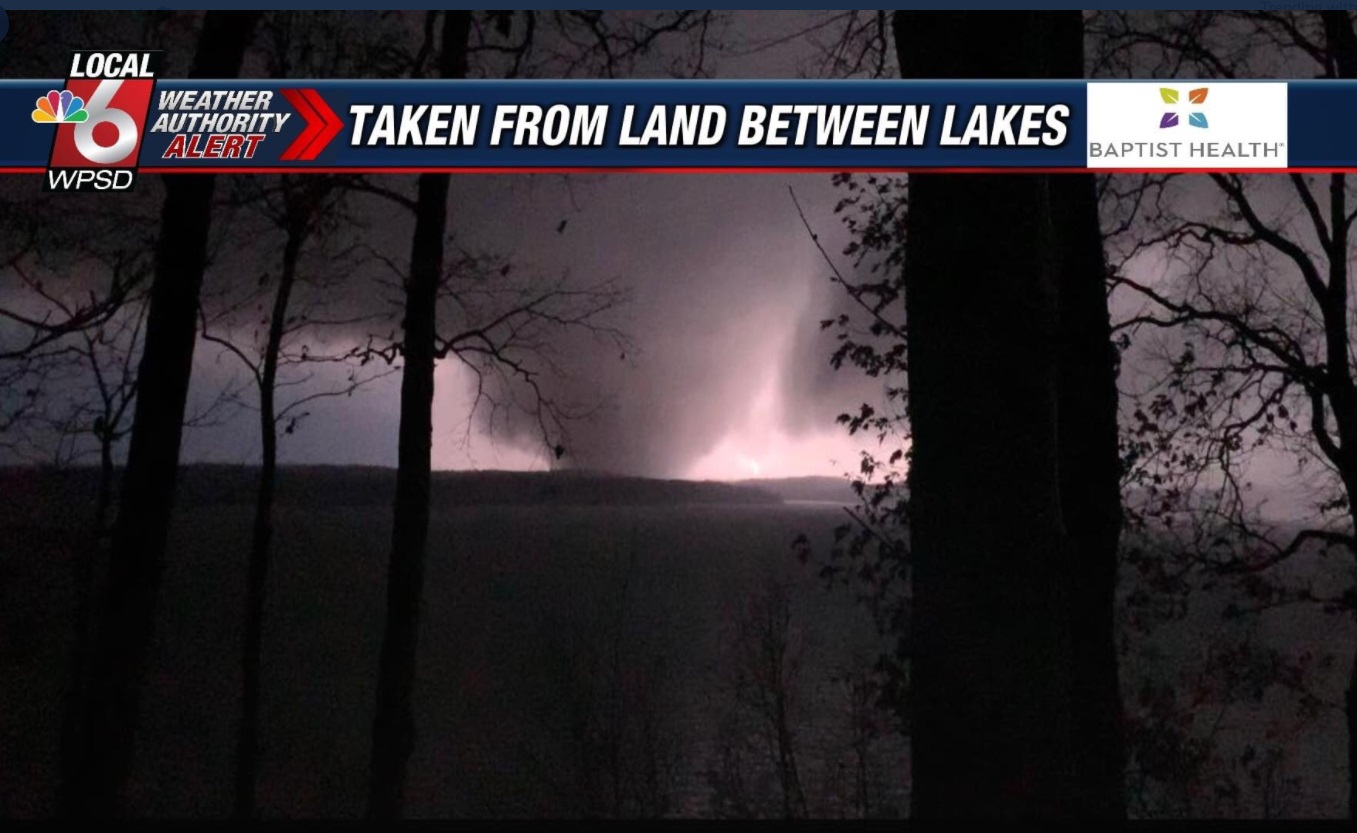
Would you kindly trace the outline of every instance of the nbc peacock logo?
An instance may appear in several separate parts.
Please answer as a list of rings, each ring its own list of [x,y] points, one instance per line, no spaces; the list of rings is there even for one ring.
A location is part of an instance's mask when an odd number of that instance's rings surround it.
[[[32,121],[38,123],[79,123],[88,121],[89,113],[85,108],[85,101],[68,90],[51,90],[43,97],[36,100],[36,106],[31,115]]]
[[[1188,102],[1193,105],[1200,106],[1205,104],[1209,90],[1206,86],[1188,90]],[[1180,99],[1178,90],[1168,87],[1160,87],[1159,92],[1163,103],[1167,105],[1178,105]],[[1192,127],[1201,128],[1208,128],[1208,121],[1206,115],[1198,111],[1188,113],[1187,124]],[[1179,113],[1170,111],[1162,115],[1159,127],[1163,129],[1179,126]]]

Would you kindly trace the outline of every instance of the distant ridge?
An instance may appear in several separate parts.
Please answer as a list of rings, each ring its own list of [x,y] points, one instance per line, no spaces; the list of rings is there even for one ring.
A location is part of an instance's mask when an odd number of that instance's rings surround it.
[[[438,471],[432,473],[431,500],[432,507],[500,505],[606,505],[749,504],[781,503],[781,499],[771,491],[735,485],[627,477],[588,472]],[[388,505],[394,497],[395,469],[309,466],[281,469],[278,493],[280,506],[315,507]],[[253,503],[256,473],[255,468],[190,466],[185,473],[184,501],[195,503]]]
[[[774,489],[748,484],[656,479],[574,470],[551,472],[474,471],[433,471],[431,503],[435,507],[500,505],[625,506],[705,504],[751,505],[783,503],[783,499]],[[357,466],[284,466],[279,469],[277,500],[280,507],[311,508],[389,506],[394,498],[395,469]],[[189,464],[180,469],[176,502],[181,506],[253,505],[258,475],[257,467],[220,464]],[[0,468],[0,492],[60,494],[69,499],[93,499],[98,472],[91,468],[49,470],[26,468]]]
[[[806,476],[780,479],[755,479],[736,481],[736,485],[769,491],[775,494],[785,501],[840,503],[853,506],[859,502],[848,480],[841,477]]]

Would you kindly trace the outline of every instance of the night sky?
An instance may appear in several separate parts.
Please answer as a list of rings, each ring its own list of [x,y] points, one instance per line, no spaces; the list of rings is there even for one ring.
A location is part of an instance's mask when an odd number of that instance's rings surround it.
[[[817,325],[841,303],[826,267],[797,214],[787,187],[793,186],[826,243],[840,238],[839,223],[830,210],[836,196],[826,176],[664,176],[616,175],[583,178],[486,176],[455,179],[451,207],[458,242],[513,255],[515,261],[545,273],[620,279],[633,288],[633,300],[614,317],[635,344],[624,359],[613,346],[573,336],[564,344],[562,363],[571,376],[550,383],[575,398],[603,403],[595,415],[569,425],[568,456],[575,466],[644,475],[719,478],[841,473],[856,466],[856,448],[833,419],[852,404],[875,396],[879,386],[846,370],[836,374],[828,365],[833,342]],[[285,462],[395,464],[399,377],[391,376],[345,399],[317,405],[311,418],[280,446]],[[471,376],[453,360],[440,363],[435,408],[434,465],[446,468],[535,468],[545,464],[536,435],[499,422],[492,433],[482,419],[468,428]],[[184,459],[247,463],[257,456],[256,424],[244,418],[188,433]],[[236,368],[209,345],[200,345],[195,382],[198,401],[208,400]],[[408,224],[392,224],[391,240],[408,240]]]
[[[590,418],[569,424],[567,463],[578,467],[652,476],[712,478],[841,474],[856,469],[858,447],[834,421],[838,413],[879,397],[880,385],[847,370],[836,374],[828,364],[834,341],[817,326],[843,302],[787,191],[792,186],[830,252],[837,254],[846,238],[832,208],[838,197],[827,175],[730,175],[467,176],[453,178],[450,213],[458,246],[508,254],[524,268],[583,280],[616,278],[633,288],[633,300],[615,319],[635,344],[623,361],[613,347],[571,337],[562,360],[571,377],[552,383],[574,398],[602,405]],[[282,462],[395,465],[399,377],[390,376],[347,399],[318,403],[302,426],[280,444]],[[453,360],[440,363],[435,408],[434,465],[441,468],[544,468],[548,462],[537,434],[500,423],[491,430],[483,417],[468,425],[470,375]],[[794,77],[818,49],[803,37],[752,51],[736,44],[762,43],[805,25],[805,15],[745,13],[731,19],[725,38],[732,47],[709,66],[716,77]],[[253,463],[258,455],[257,425],[248,413],[223,424],[187,432],[183,460]],[[407,259],[410,220],[369,201],[365,219],[394,262]],[[199,345],[194,381],[196,401],[207,402],[238,369],[209,345]],[[414,178],[392,178],[389,185],[409,189]],[[359,303],[377,309],[386,301],[370,296]]]

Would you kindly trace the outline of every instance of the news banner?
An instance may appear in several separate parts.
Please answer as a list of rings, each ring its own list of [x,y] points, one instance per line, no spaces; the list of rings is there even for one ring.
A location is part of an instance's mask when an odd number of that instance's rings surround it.
[[[44,176],[47,191],[106,191],[130,190],[140,174],[411,173],[885,171],[954,172],[1297,172],[1357,171],[1357,83],[1327,80],[726,81],[722,80],[190,80],[161,78],[158,52],[74,52],[67,79],[0,80],[0,111],[8,114],[8,129],[0,133],[0,174]]]

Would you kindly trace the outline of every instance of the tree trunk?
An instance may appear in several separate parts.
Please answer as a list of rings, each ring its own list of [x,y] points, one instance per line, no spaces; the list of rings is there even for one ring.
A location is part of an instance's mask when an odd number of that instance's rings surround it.
[[[1058,401],[1060,421],[1059,449],[1062,514],[1071,540],[1063,575],[1068,584],[1073,683],[1073,710],[1081,815],[1099,818],[1125,817],[1124,746],[1115,621],[1115,605],[1121,516],[1116,377],[1117,355],[1111,340],[1093,178],[1076,174],[1051,177],[1054,222],[1063,232],[1058,279],[1060,314],[1060,351]]]
[[[1354,729],[1357,724],[1357,649],[1354,649],[1348,687],[1345,696],[1345,712],[1348,746],[1347,761],[1349,769],[1348,788],[1348,821],[1357,820],[1357,778],[1353,775],[1357,770],[1357,733]]]
[[[1079,801],[1075,811],[1088,818],[1125,818],[1125,753],[1115,625],[1115,601],[1121,516],[1117,373],[1119,357],[1112,341],[1106,289],[1106,272],[1095,180],[1091,174],[1063,174],[1049,177],[1053,223],[1058,235],[1057,285],[1059,320],[1058,395],[1060,488],[1063,518],[1070,537],[1069,561],[1064,570],[1069,605],[1073,684],[1072,702]],[[1083,77],[1083,23],[1080,11],[1049,12],[1051,77],[1075,78]]]
[[[261,462],[248,571],[246,613],[243,644],[241,721],[237,742],[235,813],[241,819],[252,818],[256,812],[260,707],[260,687],[263,621],[273,522],[273,509],[276,486],[277,450],[276,387],[278,362],[297,265],[305,233],[294,228],[289,230],[283,254],[281,274],[272,309],[259,383]]]
[[[96,537],[102,542],[108,531],[108,518],[112,503],[112,496],[115,473],[113,454],[114,439],[111,433],[113,428],[109,427],[99,436],[100,444],[100,475],[95,522]]]
[[[205,264],[214,180],[210,175],[177,175],[163,179],[166,190],[131,439],[111,557],[108,596],[85,697],[82,740],[77,759],[64,764],[61,804],[64,812],[94,816],[119,814],[131,771],[145,665],[150,649],[170,522],[184,412],[191,371],[199,296]],[[260,12],[212,12],[206,13],[190,77],[227,78],[236,76]]]
[[[1347,259],[1349,255],[1348,223],[1332,224],[1329,258],[1330,278],[1330,300],[1324,312],[1324,321],[1331,388],[1329,398],[1337,421],[1342,451],[1346,459],[1342,474],[1350,506],[1357,506],[1357,427],[1357,394],[1354,390],[1349,362],[1348,329]],[[1357,79],[1357,37],[1347,10],[1320,11],[1332,74],[1341,79]],[[1354,646],[1352,667],[1345,702],[1346,728],[1348,747],[1348,819],[1357,821],[1357,646]],[[1340,218],[1346,215],[1344,174],[1332,174],[1330,186],[1334,201],[1333,212]],[[1357,525],[1357,511],[1353,511],[1353,520]]]
[[[74,620],[65,691],[63,697],[60,754],[63,765],[78,759],[82,746],[82,711],[84,703],[84,688],[89,668],[91,623],[94,614],[96,562],[102,562],[105,556],[106,537],[109,511],[111,507],[114,470],[112,438],[108,428],[99,434],[100,448],[100,471],[96,510],[86,551],[76,551],[73,557],[73,585],[75,596]]]
[[[1057,414],[1058,342],[1056,272],[1047,177],[1028,175],[911,175],[909,186],[910,209],[904,273],[910,349],[908,380],[913,444],[910,477],[915,649],[912,668],[914,816],[1061,817],[1074,813],[1075,769],[1072,745],[1069,625],[1060,573],[1068,543],[1061,515]],[[894,21],[897,52],[904,77],[1041,77],[1047,36],[1040,13],[978,14],[897,12]]]
[[[418,630],[429,514],[432,419],[436,341],[437,296],[443,269],[449,175],[426,174],[419,176],[415,225],[406,293],[397,482],[394,509],[392,547],[388,572],[387,605],[374,716],[368,813],[370,818],[398,818],[402,815],[407,766],[414,742],[413,705]],[[465,78],[467,65],[467,45],[471,20],[470,11],[445,11],[442,32],[441,76],[445,78]]]

